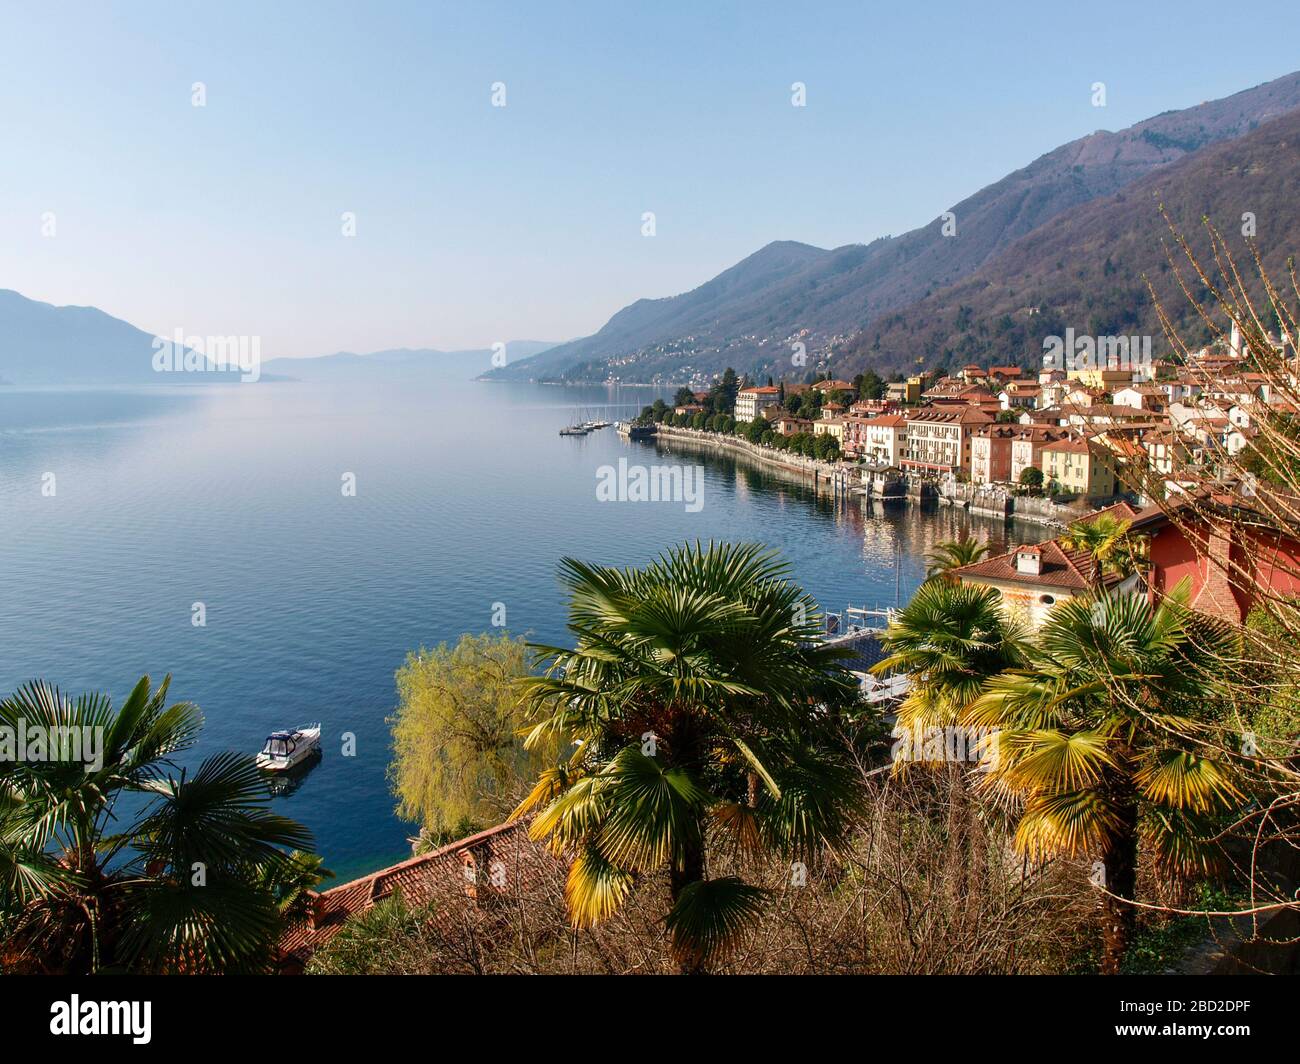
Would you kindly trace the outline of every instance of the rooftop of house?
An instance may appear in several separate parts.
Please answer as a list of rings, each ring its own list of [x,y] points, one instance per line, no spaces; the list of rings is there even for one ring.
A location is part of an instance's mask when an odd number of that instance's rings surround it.
[[[741,395],[774,395],[779,394],[779,388],[776,386],[754,386],[742,389],[736,394]]]
[[[1088,440],[1075,437],[1069,437],[1044,444],[1042,451],[1088,454],[1092,449]]]
[[[909,423],[940,423],[966,425],[987,424],[993,420],[989,415],[972,406],[946,407],[921,407],[910,414],[907,419]]]
[[[1122,581],[1120,574],[1104,573],[1087,550],[1066,550],[1057,539],[1038,544],[1020,546],[1004,554],[951,570],[952,574],[961,579],[977,582],[988,580],[1052,589],[1085,591],[1100,587],[1109,587]],[[1016,564],[1019,554],[1036,555],[1038,572],[1026,572]]]
[[[496,860],[526,851],[531,858],[542,851],[527,838],[527,821],[520,820],[500,825],[322,892],[308,892],[310,911],[290,922],[277,944],[280,957],[301,965],[318,949],[335,936],[349,918],[400,892],[407,904],[419,904],[439,896],[448,889],[465,890],[469,884],[465,873],[467,858],[486,851]]]
[[[1068,429],[1052,424],[1020,424],[1012,427],[1017,429],[1015,439],[1028,441],[1033,443],[1048,442],[1068,437]]]
[[[996,439],[1019,438],[1024,435],[1027,427],[1014,423],[996,423],[980,426],[972,431],[972,436],[979,438]]]

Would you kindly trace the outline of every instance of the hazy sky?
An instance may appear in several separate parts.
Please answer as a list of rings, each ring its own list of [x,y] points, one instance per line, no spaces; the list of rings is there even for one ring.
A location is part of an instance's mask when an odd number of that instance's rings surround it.
[[[480,347],[505,339],[562,339],[590,333],[628,301],[686,291],[773,239],[797,239],[829,248],[922,225],[971,192],[1069,139],[1241,90],[1296,68],[1296,5],[1184,2],[1047,4],[595,2],[319,3],[0,3],[0,285],[52,303],[92,304],[155,333],[258,335],[264,357],[403,346]],[[1106,82],[1107,107],[1091,106],[1092,82]],[[794,81],[807,84],[807,107],[790,106]],[[492,107],[492,83],[506,84],[506,107]],[[656,236],[641,236],[644,211],[656,213]],[[206,86],[206,107],[191,106],[193,82]],[[343,212],[355,213],[356,236],[341,235]],[[41,234],[44,214],[54,212],[55,236]]]

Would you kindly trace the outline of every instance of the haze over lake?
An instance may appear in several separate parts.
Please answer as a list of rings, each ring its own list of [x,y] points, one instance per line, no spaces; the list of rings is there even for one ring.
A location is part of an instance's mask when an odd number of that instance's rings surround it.
[[[810,490],[726,460],[658,455],[653,444],[623,442],[611,427],[576,439],[557,435],[576,416],[612,418],[635,413],[659,393],[646,390],[389,380],[101,391],[0,389],[0,692],[41,677],[71,693],[106,689],[120,702],[140,675],[173,675],[171,696],[201,705],[208,721],[190,764],[219,748],[256,752],[271,729],[322,721],[324,760],[276,807],[310,826],[327,865],[343,879],[404,857],[415,826],[396,820],[386,778],[395,671],[409,650],[491,628],[494,602],[505,604],[509,630],[543,641],[566,641],[564,597],[555,573],[563,554],[609,564],[641,564],[676,541],[711,538],[761,541],[782,551],[800,582],[828,609],[905,600],[924,576],[924,551],[971,525],[1001,546],[1008,534],[1001,522],[900,508],[881,514],[814,498]],[[630,463],[685,462],[704,465],[703,508],[692,513],[681,503],[598,502],[597,471],[624,456]],[[1035,541],[1044,537],[1036,526],[1016,525],[1013,538]],[[344,732],[356,734],[356,757],[339,756]],[[345,473],[356,475],[356,497],[341,492]],[[202,602],[206,626],[192,625],[193,605]],[[54,473],[54,497],[41,493],[46,473]]]

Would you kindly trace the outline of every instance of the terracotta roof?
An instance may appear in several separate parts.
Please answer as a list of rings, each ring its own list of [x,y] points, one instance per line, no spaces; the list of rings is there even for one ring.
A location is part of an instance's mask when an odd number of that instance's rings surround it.
[[[961,424],[985,424],[993,420],[986,414],[974,407],[964,406],[955,408],[935,407],[925,407],[914,412],[906,419],[910,422],[954,423]]]
[[[1044,444],[1043,451],[1078,453],[1090,453],[1089,442],[1083,439],[1067,438]]]
[[[1075,523],[1088,523],[1104,515],[1108,515],[1121,520],[1133,521],[1160,512],[1160,507],[1152,505],[1139,510],[1127,502],[1122,500],[1111,505],[1092,512],[1081,518]]]
[[[951,570],[959,578],[969,578],[976,581],[987,580],[1025,584],[1042,587],[1085,591],[1098,587],[1108,587],[1120,582],[1124,578],[1116,573],[1104,573],[1086,550],[1065,550],[1058,540],[1050,540],[1040,544],[1022,546],[1005,554]],[[1036,574],[1019,572],[1015,564],[1016,555],[1026,551],[1040,554],[1040,572]]]
[[[1016,430],[1014,439],[1035,442],[1048,442],[1063,438],[1068,435],[1068,430],[1059,426],[1040,424],[1020,424],[1011,427]]]
[[[778,394],[780,389],[776,386],[755,386],[739,390],[738,395],[753,394]]]
[[[282,960],[300,965],[334,936],[351,917],[400,892],[408,904],[421,904],[451,887],[473,893],[474,883],[466,878],[466,863],[479,862],[485,873],[492,860],[503,860],[509,868],[519,869],[535,861],[546,849],[527,838],[527,820],[505,823],[320,893],[309,892],[312,912],[289,923],[277,946]]]

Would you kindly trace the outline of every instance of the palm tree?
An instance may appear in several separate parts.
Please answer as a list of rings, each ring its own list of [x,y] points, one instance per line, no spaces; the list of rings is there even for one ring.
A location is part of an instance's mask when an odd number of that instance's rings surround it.
[[[844,836],[860,795],[854,768],[831,741],[834,709],[855,700],[857,684],[838,663],[843,652],[819,642],[816,605],[788,579],[788,567],[756,545],[700,544],[673,549],[643,569],[615,569],[564,559],[561,578],[572,593],[568,627],[577,639],[575,648],[537,647],[546,674],[524,681],[525,699],[535,724],[526,741],[530,747],[559,736],[572,756],[544,774],[514,816],[536,811],[530,834],[572,857],[565,896],[574,927],[592,927],[614,913],[627,898],[639,873],[667,870],[672,901],[665,922],[682,971],[701,971],[726,956],[758,914],[765,892],[735,876],[709,876],[710,838],[722,838],[742,855],[813,859]]]
[[[913,733],[955,726],[967,705],[980,695],[988,679],[1024,662],[1024,633],[1002,610],[1000,592],[990,587],[933,581],[922,584],[905,608],[897,613],[880,641],[887,656],[871,670],[878,673],[907,673],[911,678],[909,692],[897,712],[898,727]]]
[[[927,577],[946,576],[952,570],[978,561],[988,554],[990,549],[987,543],[967,535],[957,540],[939,542],[926,557],[928,562]]]
[[[1103,513],[1073,523],[1061,539],[1062,545],[1068,549],[1086,551],[1104,571],[1127,576],[1143,567],[1146,561],[1146,542],[1144,537],[1128,532],[1132,521],[1116,518],[1113,514]]]
[[[197,708],[187,703],[166,704],[169,677],[155,689],[144,676],[116,712],[105,694],[85,694],[72,701],[45,683],[32,683],[0,703],[0,724],[10,734],[77,734],[98,742],[95,756],[22,758],[0,762],[0,917],[9,965],[32,970],[84,973],[111,970],[214,972],[264,968],[280,924],[275,896],[258,881],[290,861],[283,847],[310,848],[311,835],[297,823],[269,812],[269,794],[251,758],[230,753],[207,757],[193,774],[177,770],[171,759],[194,744],[203,721]]]
[[[975,811],[969,794],[967,771],[975,765],[952,762],[939,766],[951,750],[958,752],[956,738],[961,737],[959,756],[975,761],[977,743],[958,726],[963,710],[980,695],[990,678],[1024,662],[1023,631],[1002,610],[1000,594],[993,588],[933,580],[924,582],[904,609],[897,613],[880,641],[887,655],[872,671],[880,673],[905,672],[910,678],[909,693],[896,710],[894,771],[901,774],[914,762],[944,768],[947,779],[947,833],[959,869],[950,886],[955,905],[965,904],[973,853],[972,828]]]
[[[1015,846],[1033,860],[1091,855],[1099,859],[1105,887],[1102,972],[1118,973],[1133,932],[1138,844],[1149,845],[1161,869],[1177,875],[1209,870],[1214,858],[1213,825],[1241,800],[1230,766],[1212,756],[1203,741],[1207,694],[1213,691],[1216,664],[1233,651],[1237,639],[1228,625],[1188,609],[1186,583],[1154,608],[1138,594],[1103,594],[1058,603],[1036,636],[1028,665],[990,680],[988,691],[962,713],[965,723],[991,730],[984,781],[991,794],[1018,807]]]

